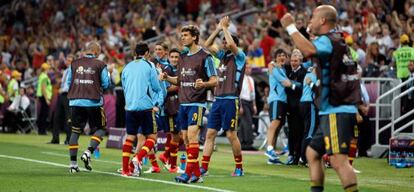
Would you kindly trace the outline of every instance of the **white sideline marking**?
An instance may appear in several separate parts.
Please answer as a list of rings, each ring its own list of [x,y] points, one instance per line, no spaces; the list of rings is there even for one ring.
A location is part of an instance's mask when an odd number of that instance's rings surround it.
[[[106,163],[119,165],[123,164],[121,162],[111,161],[102,160],[96,159],[95,158],[91,161],[94,161]],[[61,153],[49,152],[42,152],[40,153],[49,155],[53,156],[66,157],[68,157],[68,155],[60,154]]]
[[[60,153],[50,152],[45,151],[40,153],[53,156],[64,157],[68,157],[68,155],[65,155]],[[209,174],[208,177],[224,178],[228,178],[230,175],[231,174],[226,175],[228,174]],[[92,160],[94,163],[95,161],[100,162],[106,163],[113,164],[121,165],[122,163],[114,161],[110,161],[95,159]],[[244,177],[259,178],[265,178],[269,176],[262,175],[264,176],[258,175],[244,175]]]
[[[102,171],[93,170],[92,172],[121,177],[129,179],[133,179],[147,181],[160,183],[173,185],[185,187],[194,188],[212,191],[223,192],[231,192],[233,191],[221,189],[209,187],[194,185],[184,184],[167,181],[154,179],[139,177],[124,177],[121,175],[117,173],[106,172]],[[68,168],[68,165],[61,164],[52,162],[38,160],[15,156],[4,155],[0,154],[0,157],[5,158],[19,160],[32,162],[60,167]],[[81,168],[82,171],[86,171],[85,169]]]

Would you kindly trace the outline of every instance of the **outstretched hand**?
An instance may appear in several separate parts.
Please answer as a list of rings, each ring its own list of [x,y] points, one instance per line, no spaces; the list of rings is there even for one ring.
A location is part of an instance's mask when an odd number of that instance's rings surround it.
[[[291,24],[295,24],[295,21],[293,16],[289,13],[288,13],[284,15],[280,21],[282,25],[283,28],[285,28]]]

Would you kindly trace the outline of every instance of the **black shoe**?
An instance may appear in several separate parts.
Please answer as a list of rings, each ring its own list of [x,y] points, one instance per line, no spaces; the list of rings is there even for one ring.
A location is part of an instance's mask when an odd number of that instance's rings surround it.
[[[49,142],[46,143],[49,144],[59,144],[59,141],[53,140]]]
[[[242,150],[249,151],[256,151],[259,149],[254,148],[256,147],[250,146],[244,146],[243,145]]]

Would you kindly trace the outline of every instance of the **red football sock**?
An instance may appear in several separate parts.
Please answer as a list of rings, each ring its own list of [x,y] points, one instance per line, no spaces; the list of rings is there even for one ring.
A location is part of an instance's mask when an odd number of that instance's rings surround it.
[[[177,156],[178,150],[179,148],[178,143],[176,143],[172,141],[171,140],[170,151],[169,163],[171,166],[171,168],[175,168],[177,164]]]
[[[179,146],[185,143],[184,142],[184,141],[181,137],[179,141]],[[186,148],[188,147],[187,145]]]
[[[137,155],[138,160],[141,161],[142,161],[143,157],[145,157],[149,151],[153,148],[156,142],[155,140],[151,139],[147,139],[144,144],[144,145]]]
[[[195,176],[199,177],[200,175],[199,165],[198,162],[199,144],[197,143],[190,143],[187,148],[187,164],[186,169],[185,171],[187,175],[191,176],[191,175],[193,172]]]
[[[202,163],[202,168],[207,171],[208,169],[209,164],[211,156],[203,156]]]
[[[157,162],[155,154],[153,153],[154,154],[149,154],[148,157],[153,167],[159,167]]]
[[[129,165],[130,156],[132,153],[133,145],[133,141],[128,139],[127,138],[123,146],[122,161],[122,166],[124,171],[125,171],[129,170],[128,163]]]
[[[357,141],[356,139],[352,139],[350,145],[348,157],[349,161],[351,165],[353,164],[353,160],[355,159],[357,151]]]
[[[172,136],[171,133],[167,133],[167,137],[166,141],[165,146],[164,156],[168,159],[170,157],[171,149],[171,140]]]
[[[235,164],[236,164],[236,168],[238,168],[242,169],[242,155],[238,155],[240,156],[234,156]]]

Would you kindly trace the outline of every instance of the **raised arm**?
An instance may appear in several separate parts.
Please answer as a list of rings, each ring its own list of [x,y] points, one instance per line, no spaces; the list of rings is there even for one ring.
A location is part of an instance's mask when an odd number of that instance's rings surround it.
[[[219,24],[217,24],[216,28],[213,33],[212,33],[204,43],[204,47],[208,49],[211,53],[211,54],[216,55],[218,51],[217,47],[214,46],[214,41],[217,36],[222,29],[221,20]]]
[[[285,14],[281,20],[282,26],[287,30],[289,34],[292,38],[295,46],[296,47],[301,51],[304,56],[305,57],[309,57],[314,55],[318,52],[317,51],[315,47],[312,43],[312,42],[305,38],[297,29],[295,25],[293,16],[291,14],[287,13],[288,14]]]
[[[233,54],[236,55],[238,54],[238,48],[231,35],[228,29],[230,23],[230,18],[227,16],[226,16],[222,19],[221,24],[222,24],[222,28],[224,35],[225,39]]]

